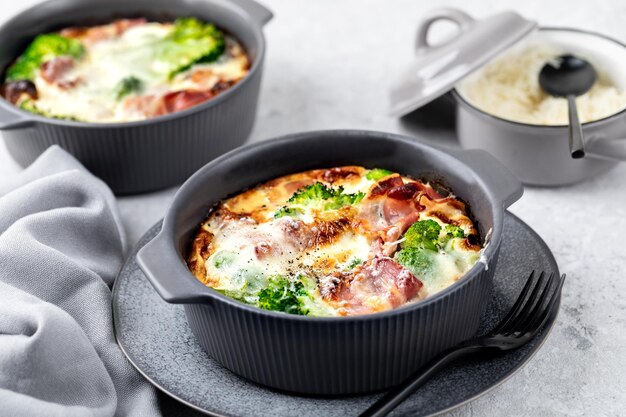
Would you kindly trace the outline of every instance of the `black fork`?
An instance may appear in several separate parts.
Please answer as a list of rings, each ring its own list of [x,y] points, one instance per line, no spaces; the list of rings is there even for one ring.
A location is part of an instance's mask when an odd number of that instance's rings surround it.
[[[488,350],[497,350],[504,351],[518,348],[533,338],[551,316],[556,308],[557,304],[565,278],[565,273],[558,279],[552,272],[546,279],[546,272],[541,272],[537,278],[534,270],[532,271],[523,289],[515,303],[509,312],[490,333],[462,342],[441,354],[430,363],[416,372],[399,385],[395,387],[361,414],[360,417],[378,417],[385,416],[407,398],[436,373],[458,358]]]

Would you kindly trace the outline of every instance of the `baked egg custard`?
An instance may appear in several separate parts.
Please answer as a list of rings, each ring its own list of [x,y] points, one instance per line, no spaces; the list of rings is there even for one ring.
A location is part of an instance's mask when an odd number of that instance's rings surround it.
[[[310,316],[345,316],[375,313],[396,308],[432,296],[456,282],[481,258],[482,246],[466,205],[453,195],[420,181],[381,168],[369,169],[358,166],[343,166],[326,169],[317,169],[276,178],[222,201],[214,207],[195,235],[188,256],[188,267],[199,281],[232,298],[263,309]]]

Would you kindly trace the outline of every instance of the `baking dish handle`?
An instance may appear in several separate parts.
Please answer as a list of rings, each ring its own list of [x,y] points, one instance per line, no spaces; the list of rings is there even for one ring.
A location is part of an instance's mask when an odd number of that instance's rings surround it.
[[[463,162],[473,169],[495,195],[498,200],[502,202],[503,207],[507,208],[521,197],[523,193],[523,187],[521,182],[501,163],[497,159],[487,152],[479,149],[471,149],[469,150],[456,150],[451,152],[455,157]]]
[[[177,304],[182,303],[191,304],[205,302],[212,297],[206,293],[207,287],[194,278],[186,276],[191,274],[184,262],[178,256],[171,242],[162,231],[137,252],[137,263],[159,295],[167,302]]]
[[[8,109],[3,106],[3,103],[0,103],[0,130],[12,130],[26,128],[34,125],[34,120],[30,119],[27,115],[20,114],[19,112]]]
[[[599,137],[590,137],[585,144],[585,151],[588,157],[600,159],[619,161],[626,161],[626,138],[613,138],[611,139]]]
[[[416,53],[420,54],[429,49],[435,48],[448,43],[459,37],[465,31],[475,23],[475,19],[463,11],[452,8],[439,8],[429,12],[423,17],[418,29],[416,41]],[[459,26],[459,32],[456,36],[440,45],[430,45],[428,42],[428,34],[433,24],[441,20],[446,20],[451,21]]]
[[[244,10],[256,21],[262,26],[272,19],[273,13],[268,9],[264,6],[253,0],[229,0],[236,4]]]

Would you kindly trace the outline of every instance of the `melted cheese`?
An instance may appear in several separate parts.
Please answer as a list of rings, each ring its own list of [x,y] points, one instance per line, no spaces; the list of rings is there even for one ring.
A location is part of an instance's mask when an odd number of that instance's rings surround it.
[[[363,296],[360,307],[353,309],[345,299],[332,300],[324,296],[324,287],[334,285],[333,280],[358,272],[359,264],[372,262],[375,257],[390,259],[394,253],[383,255],[377,251],[377,239],[384,237],[383,249],[396,247],[403,239],[390,240],[388,236],[396,224],[391,224],[383,230],[374,230],[362,218],[361,205],[370,204],[370,196],[377,183],[366,178],[367,170],[361,167],[342,167],[353,172],[350,176],[329,182],[324,180],[325,170],[317,170],[286,176],[266,183],[223,201],[201,226],[201,232],[211,236],[209,245],[204,239],[196,239],[189,258],[189,264],[196,277],[207,285],[227,293],[245,293],[244,301],[254,305],[257,301],[256,293],[268,284],[268,277],[285,276],[292,280],[307,276],[318,284],[312,291],[312,300],[308,302],[312,315],[350,315],[389,309],[393,305],[387,293],[377,294],[376,284],[372,293]],[[432,252],[432,267],[418,277],[423,286],[414,300],[435,294],[451,285],[463,276],[480,257],[480,248],[467,243],[466,239],[452,238],[437,252]],[[338,209],[326,209],[323,201],[297,206],[300,211],[296,216],[277,217],[276,213],[288,203],[294,192],[319,181],[335,189],[341,186],[346,194],[362,193],[366,197],[353,206],[349,205]],[[462,228],[466,236],[475,235],[476,231],[462,204],[452,196],[431,199],[422,193],[417,198],[422,207],[418,220],[432,220],[444,227],[450,222]],[[330,238],[320,232],[338,225],[339,231]],[[402,176],[403,184],[416,181]],[[371,276],[384,275],[384,271],[374,271]],[[319,235],[325,238],[311,244]],[[405,269],[398,275],[411,273]],[[349,219],[349,226],[342,227]]]
[[[167,23],[144,23],[125,30],[121,35],[108,39],[86,44],[86,53],[77,61],[72,69],[62,76],[64,80],[78,80],[75,86],[68,88],[46,81],[39,73],[34,82],[38,92],[38,98],[35,102],[36,107],[45,113],[55,116],[70,117],[82,121],[107,123],[143,120],[152,116],[146,107],[128,105],[139,94],[132,94],[120,100],[117,96],[117,87],[122,79],[132,76],[139,78],[144,84],[140,96],[147,97],[161,97],[170,92],[190,90],[209,91],[220,81],[237,82],[248,73],[249,61],[242,47],[235,39],[226,36],[231,54],[224,54],[215,63],[194,65],[188,70],[176,75],[171,81],[168,76],[169,64],[155,58],[150,45],[170,34],[173,26]]]

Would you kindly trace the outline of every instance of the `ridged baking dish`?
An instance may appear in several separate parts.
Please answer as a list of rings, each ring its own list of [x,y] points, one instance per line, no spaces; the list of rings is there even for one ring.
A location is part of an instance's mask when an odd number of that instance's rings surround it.
[[[165,217],[161,232],[138,253],[139,265],[163,299],[171,303],[183,304],[191,328],[208,354],[232,371],[256,382],[278,389],[308,394],[339,395],[381,390],[397,383],[440,351],[474,334],[488,301],[501,238],[504,209],[522,195],[522,185],[499,163],[484,151],[460,151],[449,154],[399,135],[364,131],[338,130],[296,134],[234,150],[208,164],[191,177],[180,189]],[[459,197],[468,203],[481,235],[490,237],[483,258],[458,282],[426,300],[386,312],[361,316],[322,318],[299,316],[263,310],[235,301],[200,283],[189,271],[184,260],[192,237],[213,204],[228,196],[269,179],[304,170],[350,164],[386,168],[409,176],[443,182]]]
[[[0,68],[5,69],[36,35],[67,26],[99,24],[121,17],[144,17],[150,20],[169,20],[177,17],[192,16],[210,21],[233,35],[242,42],[252,62],[250,70],[246,77],[231,88],[211,100],[183,111],[142,121],[123,123],[96,124],[48,118],[23,111],[0,97],[0,126],[8,151],[19,164],[27,166],[51,145],[57,144],[77,157],[90,171],[104,180],[118,194],[124,194],[149,191],[181,183],[208,161],[242,144],[247,138],[254,124],[265,51],[265,42],[261,26],[272,18],[271,12],[252,0],[49,0],[23,12],[0,26]]]

